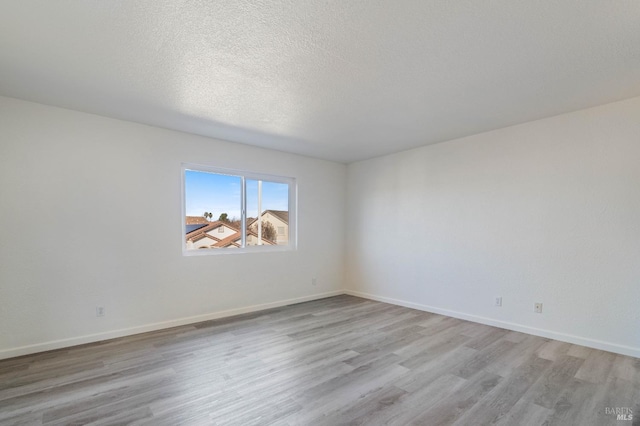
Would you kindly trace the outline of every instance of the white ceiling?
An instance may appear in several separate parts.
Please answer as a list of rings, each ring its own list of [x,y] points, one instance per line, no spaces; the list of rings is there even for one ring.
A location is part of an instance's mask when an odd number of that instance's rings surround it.
[[[0,2],[0,94],[233,141],[344,162],[368,158],[640,95],[640,2],[635,0],[484,1],[470,0],[341,0],[227,0],[9,0]]]

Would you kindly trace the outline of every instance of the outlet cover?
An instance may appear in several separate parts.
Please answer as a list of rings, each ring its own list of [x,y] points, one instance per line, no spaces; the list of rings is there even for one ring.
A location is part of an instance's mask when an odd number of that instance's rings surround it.
[[[543,304],[538,302],[534,304],[534,312],[537,313],[542,313],[542,308]]]

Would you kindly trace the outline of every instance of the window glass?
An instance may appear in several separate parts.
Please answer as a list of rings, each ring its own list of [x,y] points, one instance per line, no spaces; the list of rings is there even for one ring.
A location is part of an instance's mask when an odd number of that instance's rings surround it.
[[[292,245],[294,230],[292,208],[295,204],[291,198],[295,182],[292,178],[263,177],[252,173],[248,176],[242,172],[232,173],[222,173],[215,170],[200,170],[184,167],[184,217],[185,251],[191,252],[209,249],[243,249],[254,246],[263,246],[272,247]]]
[[[274,182],[261,180],[247,179],[246,183],[247,205],[247,231],[253,238],[247,240],[247,245],[288,245],[288,234],[286,230],[289,225],[289,185],[285,183]]]

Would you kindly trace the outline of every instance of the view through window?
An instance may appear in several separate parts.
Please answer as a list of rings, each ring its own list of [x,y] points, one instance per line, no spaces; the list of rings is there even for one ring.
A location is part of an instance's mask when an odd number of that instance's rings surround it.
[[[206,169],[184,166],[184,225],[185,249],[188,253],[205,249],[243,249],[254,246],[273,247],[291,247],[295,230],[293,210],[295,193],[295,179],[288,178],[214,169]]]

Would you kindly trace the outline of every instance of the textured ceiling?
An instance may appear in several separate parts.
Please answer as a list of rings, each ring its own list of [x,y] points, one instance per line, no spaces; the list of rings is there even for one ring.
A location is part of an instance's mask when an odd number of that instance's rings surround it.
[[[635,0],[487,1],[468,0],[326,1],[96,0],[0,0],[0,94],[233,141],[344,162],[350,162],[640,95],[640,2]]]

